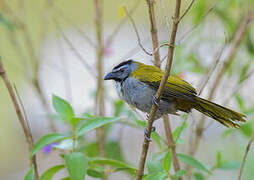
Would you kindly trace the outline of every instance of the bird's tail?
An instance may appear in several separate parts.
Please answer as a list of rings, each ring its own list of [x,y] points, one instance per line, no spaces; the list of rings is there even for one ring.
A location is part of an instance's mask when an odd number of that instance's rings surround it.
[[[222,106],[209,101],[198,97],[195,98],[196,102],[194,108],[204,114],[214,119],[224,125],[228,127],[231,127],[229,126],[236,128],[240,127],[239,122],[245,122],[246,120],[244,119],[246,116],[240,113],[234,111]]]

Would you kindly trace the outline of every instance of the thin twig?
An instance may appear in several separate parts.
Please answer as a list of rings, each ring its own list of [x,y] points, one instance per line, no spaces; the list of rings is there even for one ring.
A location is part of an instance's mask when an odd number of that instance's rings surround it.
[[[212,86],[212,88],[207,99],[210,100],[212,99],[217,88],[224,74],[230,65],[237,51],[244,36],[248,26],[250,22],[254,17],[254,9],[250,11],[249,12],[247,16],[239,26],[234,37],[232,41],[232,47],[225,60],[222,67],[218,73]],[[200,140],[202,136],[204,128],[205,122],[205,117],[206,116],[202,115],[198,123],[196,130],[195,129],[194,143],[189,152],[192,156],[195,154],[198,148]]]
[[[78,51],[73,45],[72,43],[65,34],[61,28],[60,25],[56,19],[54,19],[56,26],[58,30],[63,37],[63,38],[66,42],[67,44],[76,56],[78,59],[86,69],[90,72],[91,72],[91,75],[94,76],[94,68],[91,67],[87,62],[87,61]]]
[[[165,46],[169,46],[167,47],[172,46],[168,43],[164,43],[159,46],[155,44],[154,45],[153,47],[156,47],[153,52],[148,52],[144,47],[141,42],[141,39],[137,29],[137,27],[134,20],[130,15],[127,9],[126,8],[125,6],[124,9],[131,22],[133,26],[134,30],[135,31],[138,42],[138,44],[145,53],[150,56],[158,56],[159,52],[158,54],[159,49]],[[155,38],[155,36],[152,36],[152,38]],[[158,40],[157,38],[157,42],[158,44]],[[153,30],[156,31],[158,30]],[[155,59],[157,59],[156,57]]]
[[[65,15],[63,11],[56,6],[55,7],[54,1],[50,1],[48,0],[48,1],[54,9],[57,14],[61,17],[62,17],[63,20],[69,24],[74,27],[81,36],[82,37],[86,40],[87,43],[93,47],[96,47],[96,44],[90,39],[88,35],[83,32],[79,27],[75,25],[71,19]]]
[[[135,31],[138,42],[138,44],[144,52],[150,56],[154,55],[152,54],[146,50],[143,46],[141,42],[141,39],[138,32],[134,19],[131,17],[126,7],[124,7],[124,9],[132,24],[134,28],[134,32]]]
[[[28,117],[26,112],[25,109],[24,105],[20,96],[17,89],[15,83],[13,86],[15,93],[17,96],[18,102],[19,102],[22,109],[24,120],[25,118],[26,125],[28,128],[31,134],[32,134],[31,131],[30,125],[29,125],[28,121]]]
[[[233,95],[239,91],[243,86],[244,88],[244,84],[253,74],[254,76],[254,69],[250,71],[245,77],[242,81],[242,82],[237,85],[237,86],[232,92],[225,100],[222,104],[228,104],[230,100],[231,98],[232,100]]]
[[[192,0],[191,2],[182,15],[179,19],[180,22],[183,18],[188,12],[191,8],[195,1],[196,0]]]
[[[246,147],[245,153],[242,161],[241,166],[239,171],[238,180],[241,180],[242,179],[242,175],[243,173],[244,167],[247,157],[248,154],[252,143],[254,139],[254,129],[250,138]]]
[[[155,66],[159,67],[160,69],[161,64],[160,57],[159,46],[157,29],[156,18],[155,19],[154,5],[155,1],[153,0],[146,0],[148,7],[149,16],[150,22],[150,29],[152,40],[153,47],[154,53],[153,52],[154,58],[154,62]]]
[[[158,46],[158,37],[156,21],[154,9],[154,0],[147,0],[148,10],[149,14],[151,34],[153,47],[154,53],[154,65],[160,68],[161,64],[159,48],[162,46]],[[170,124],[168,115],[164,115],[163,118],[164,127],[167,141],[167,144],[172,150],[173,163],[175,172],[181,169],[180,168],[179,162],[177,156],[175,143],[173,139],[172,132]],[[180,176],[180,180],[182,179]]]
[[[165,7],[167,6],[164,4],[164,0],[160,0],[161,2],[161,7],[163,10],[164,17],[165,19],[166,25],[168,29],[169,32],[171,28],[170,27],[169,18],[167,14],[168,14],[168,12]]]
[[[57,40],[58,48],[57,46],[58,54],[59,56],[62,63],[61,63],[63,67],[63,71],[62,72],[64,81],[65,89],[65,94],[70,103],[71,103],[73,98],[72,97],[72,92],[71,77],[70,73],[68,69],[67,59],[66,59],[62,45],[63,44],[60,38]]]
[[[22,47],[17,39],[16,31],[12,32],[8,32],[9,37],[13,46],[15,51],[22,61],[25,66],[26,70],[26,74],[28,78],[34,87],[38,96],[42,102],[42,103],[45,108],[45,109],[49,110],[49,108],[47,104],[45,96],[43,95],[41,87],[39,86],[38,73],[38,67],[40,63],[39,58],[40,57],[36,57],[36,53],[33,47],[32,39],[30,38],[31,34],[27,31],[23,33],[23,36],[28,36],[23,38],[27,39],[26,40],[26,43],[28,51],[29,56],[30,54],[30,60],[33,62],[29,64],[28,63],[26,56],[23,51],[24,51],[23,47]],[[26,28],[25,24],[23,22],[24,20],[15,14],[7,4],[5,2],[6,11],[12,15],[17,23],[19,25],[21,21],[21,27]],[[54,133],[56,129],[51,119],[48,119],[49,128],[50,128]],[[23,31],[25,30],[26,31],[26,29],[22,29]],[[37,61],[33,60],[37,59]]]
[[[202,82],[199,87],[200,87],[198,91],[198,95],[202,94],[203,91],[211,77],[217,66],[220,60],[225,48],[227,44],[227,39],[225,38],[224,44],[217,54],[214,62],[212,65],[211,67],[210,65],[210,70],[207,74],[205,78]]]
[[[22,111],[19,106],[18,101],[16,97],[13,89],[10,83],[5,70],[1,58],[0,61],[0,75],[4,82],[6,87],[7,88],[13,104],[15,108],[16,113],[17,115],[23,131],[25,135],[27,143],[28,143],[28,148],[30,152],[33,146],[33,138],[30,130],[22,113]],[[39,180],[39,176],[37,166],[36,160],[36,156],[35,155],[30,159],[31,167],[33,164],[35,171],[35,179],[38,180]]]
[[[214,5],[204,14],[200,21],[189,30],[182,35],[179,39],[178,42],[179,44],[183,42],[181,41],[185,41],[183,40],[190,35],[203,21],[212,11],[215,7],[217,3],[217,0]]]
[[[127,22],[128,18],[128,16],[125,16],[118,24],[112,32],[108,37],[106,41],[105,47],[107,47],[111,45],[115,37],[120,30],[123,25]],[[141,1],[139,0],[136,1],[136,2],[129,12],[130,17],[136,10],[138,8]]]
[[[237,85],[237,86],[231,93],[224,101],[222,104],[224,106],[226,106],[232,98],[233,96],[234,98],[234,94],[236,94],[239,90],[240,92],[240,89],[244,87],[244,85],[249,78],[253,75],[254,75],[254,70],[253,70],[248,73],[243,81]],[[215,121],[211,121],[206,127],[205,126],[203,131],[206,131],[210,126],[211,128],[211,126],[214,122]]]
[[[176,21],[174,20],[179,18],[180,11],[181,1],[182,0],[177,0],[176,3],[174,19],[171,33],[170,38],[170,42],[171,46],[170,47],[169,45],[167,62],[164,75],[160,83],[160,85],[156,93],[155,98],[156,96],[156,101],[159,102],[168,78],[169,77],[172,64],[173,60],[174,52],[174,48],[177,30],[178,28],[179,21]],[[142,146],[142,150],[140,158],[139,163],[137,174],[137,180],[141,180],[143,176],[144,172],[145,163],[149,146],[149,141],[145,138]],[[153,124],[156,112],[158,108],[154,103],[149,114],[147,128],[147,137],[150,138]]]
[[[168,115],[164,115],[163,117],[164,123],[165,133],[166,131],[167,143],[168,145],[171,150],[172,155],[172,159],[175,172],[178,172],[176,171],[180,170],[180,166],[176,151],[176,144],[173,138],[172,132],[171,129],[172,129],[170,123]],[[179,177],[179,180],[182,180],[182,177]]]
[[[100,0],[94,0],[93,3],[94,3],[95,17],[95,24],[97,43],[96,51],[97,59],[97,71],[98,75],[97,82],[96,103],[96,115],[100,116],[104,116],[105,114],[104,90],[103,77],[104,60],[103,62],[104,55],[103,34],[102,14],[103,14],[102,10],[103,2]],[[96,138],[97,136],[99,155],[101,156],[105,156],[105,146],[106,134],[104,130],[104,126],[96,129]],[[107,176],[102,179],[107,179]]]

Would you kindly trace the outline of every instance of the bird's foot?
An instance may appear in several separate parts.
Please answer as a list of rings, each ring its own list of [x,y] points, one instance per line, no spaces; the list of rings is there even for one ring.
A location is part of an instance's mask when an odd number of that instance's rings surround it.
[[[152,100],[153,104],[157,106],[158,108],[159,104],[157,102],[156,98],[153,94],[152,96]]]
[[[148,131],[146,127],[144,130],[144,138],[149,142],[151,142],[151,140],[148,136]],[[152,125],[151,132],[153,132],[157,129],[153,126]]]

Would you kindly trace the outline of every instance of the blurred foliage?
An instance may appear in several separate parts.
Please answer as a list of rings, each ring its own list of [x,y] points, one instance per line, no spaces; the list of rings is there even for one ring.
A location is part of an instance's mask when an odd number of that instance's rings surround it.
[[[115,172],[123,172],[129,177],[134,177],[137,169],[124,155],[120,140],[114,140],[107,138],[110,131],[117,125],[134,127],[142,131],[146,126],[146,122],[122,101],[118,99],[109,99],[113,110],[110,117],[95,117],[93,110],[84,112],[81,116],[77,115],[72,105],[67,101],[53,94],[52,104],[55,111],[55,115],[50,115],[54,121],[58,121],[67,126],[67,131],[45,134],[35,144],[30,153],[30,157],[48,146],[52,146],[52,151],[57,151],[61,153],[58,157],[64,159],[63,163],[49,167],[40,176],[40,180],[50,180],[61,170],[66,169],[69,174],[65,179],[83,179],[87,176],[95,178],[103,178]],[[94,9],[91,1],[78,0],[74,1],[36,1],[27,0],[23,1],[0,1],[0,31],[2,35],[0,43],[0,53],[7,65],[7,70],[17,79],[21,78],[26,80],[34,89],[38,88],[38,68],[41,62],[41,47],[46,37],[53,36],[57,39],[61,36],[57,27],[57,21],[63,29],[72,28],[76,30],[86,24],[85,28],[92,26],[94,19]],[[166,144],[164,138],[157,132],[152,132],[152,139],[157,148],[148,159],[146,166],[145,180],[177,179],[182,176],[190,176],[196,180],[202,180],[215,177],[217,170],[224,171],[230,170],[239,171],[240,162],[245,145],[253,130],[253,124],[254,104],[247,101],[249,94],[244,94],[240,89],[253,73],[254,44],[253,23],[248,29],[239,50],[227,71],[228,79],[227,83],[231,83],[232,77],[236,78],[237,87],[231,98],[241,112],[248,116],[248,122],[244,124],[238,129],[227,129],[222,133],[223,141],[234,138],[234,142],[239,149],[233,149],[225,146],[223,151],[217,150],[216,156],[207,155],[206,158],[213,161],[204,161],[200,156],[193,157],[186,153],[178,153],[178,158],[184,166],[180,171],[173,172],[171,150]],[[247,13],[247,9],[254,6],[254,0],[228,0],[212,1],[196,0],[188,15],[182,21],[189,26],[181,26],[184,32],[192,31],[184,37],[183,43],[180,37],[175,50],[175,56],[172,73],[186,79],[187,74],[194,75],[199,78],[204,77],[209,71],[215,57],[210,58],[212,62],[207,63],[205,56],[212,54],[204,52],[202,47],[206,46],[212,50],[216,44],[216,49],[221,47],[226,38],[226,47],[229,47],[238,27]],[[124,0],[118,1],[110,0],[103,3],[104,17],[105,23],[119,22],[125,18],[123,6],[131,7],[137,2]],[[185,135],[192,127],[187,114],[180,115],[182,122],[173,130],[173,136],[177,147],[187,144],[188,140]],[[105,151],[105,157],[99,157],[97,141],[87,139],[87,133],[105,125],[106,138]],[[156,1],[155,8],[159,26],[165,26],[165,9],[168,16],[172,16],[172,7],[164,6],[165,1]],[[148,24],[147,17],[147,8],[144,0],[133,16],[141,26]],[[245,177],[250,179],[254,176],[252,168],[254,164],[253,152],[246,164]],[[23,179],[27,180],[34,180],[34,168],[32,166]],[[225,31],[224,37],[212,33],[218,30]],[[168,36],[163,36],[159,38],[161,42],[168,42]],[[236,151],[238,157],[228,157],[232,151]],[[188,174],[186,167],[193,167],[192,173]],[[189,2],[184,2],[183,13]],[[93,93],[90,97],[94,99],[97,94]],[[4,102],[2,110],[6,109]],[[203,30],[211,29],[208,33]],[[187,38],[191,39],[189,44]]]

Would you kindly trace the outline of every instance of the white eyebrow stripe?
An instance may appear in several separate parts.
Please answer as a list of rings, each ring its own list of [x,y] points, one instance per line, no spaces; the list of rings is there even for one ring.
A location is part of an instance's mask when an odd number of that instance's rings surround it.
[[[118,68],[113,70],[112,72],[116,72],[126,67],[124,66],[122,66]]]

